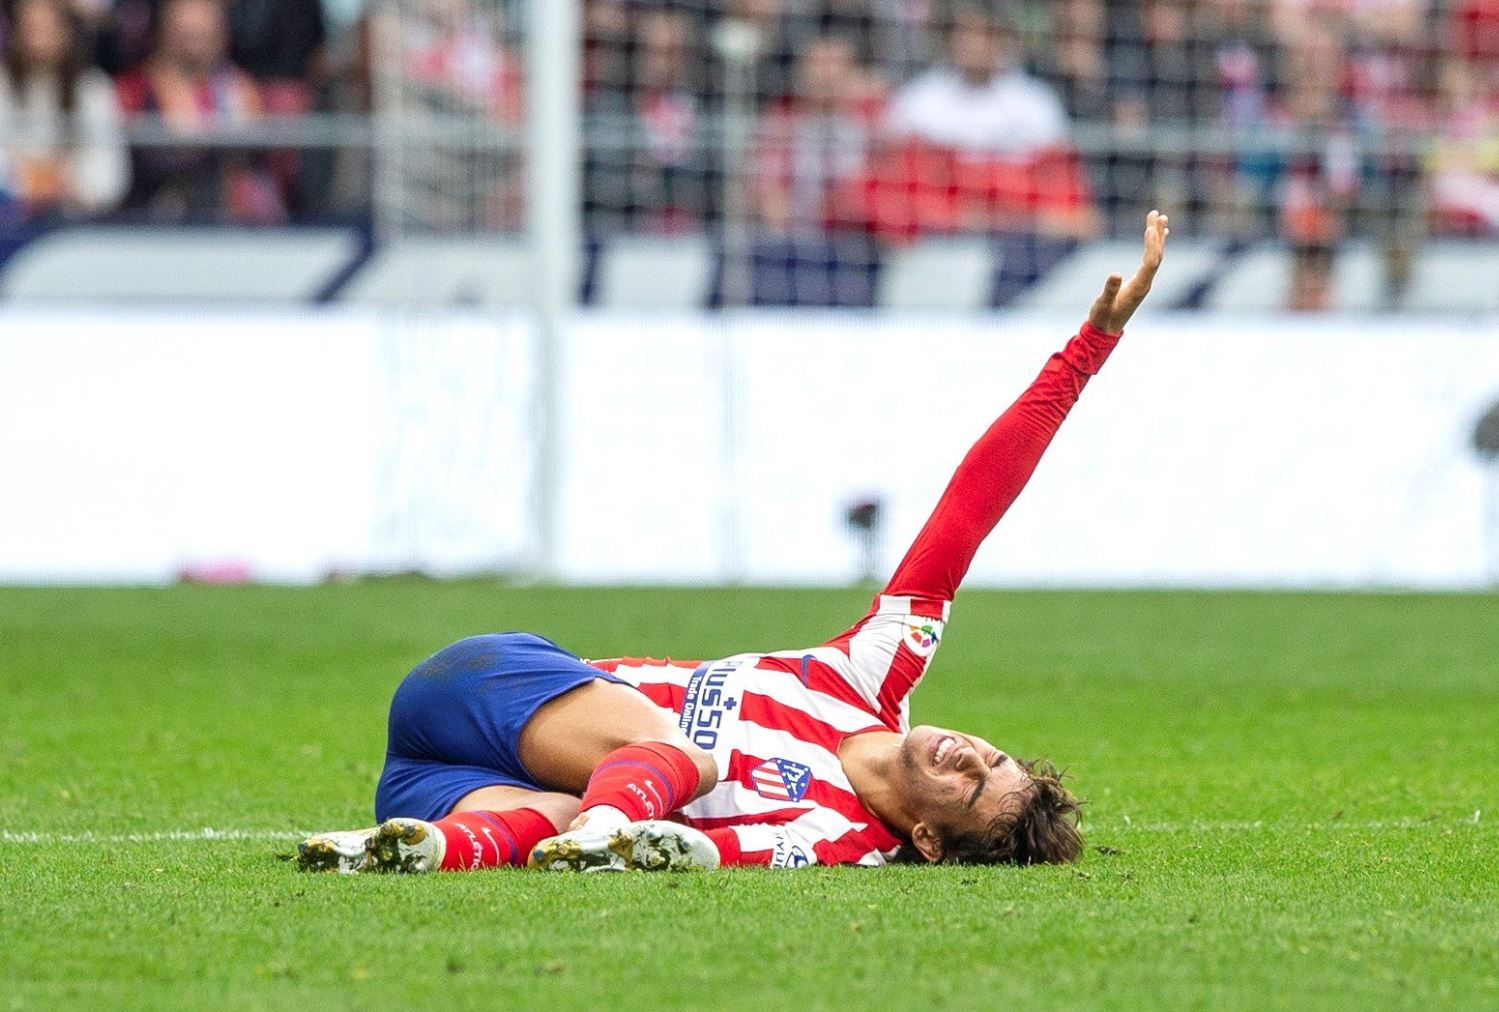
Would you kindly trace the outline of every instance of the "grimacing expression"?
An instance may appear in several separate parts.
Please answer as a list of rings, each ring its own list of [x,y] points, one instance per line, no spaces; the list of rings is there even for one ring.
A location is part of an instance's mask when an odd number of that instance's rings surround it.
[[[1030,774],[1014,759],[985,740],[960,732],[921,724],[906,735],[901,747],[902,794],[912,815],[942,836],[985,831],[1000,815],[1015,814],[1023,804],[1031,779]]]

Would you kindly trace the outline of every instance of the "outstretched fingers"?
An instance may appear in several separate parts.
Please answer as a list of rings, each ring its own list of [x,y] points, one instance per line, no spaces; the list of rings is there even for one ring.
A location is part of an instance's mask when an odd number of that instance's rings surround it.
[[[1159,267],[1163,257],[1166,239],[1169,235],[1169,217],[1153,209],[1147,217],[1144,239],[1145,252],[1142,269],[1149,268],[1152,272]]]
[[[1094,326],[1108,333],[1119,333],[1144,300],[1151,288],[1155,275],[1161,264],[1169,228],[1169,217],[1153,209],[1147,217],[1144,235],[1144,254],[1140,267],[1126,284],[1120,274],[1111,274],[1105,284],[1103,291],[1091,308],[1089,319]]]
[[[1140,267],[1121,292],[1117,309],[1127,319],[1143,302],[1150,290],[1155,276],[1163,260],[1166,239],[1169,234],[1169,218],[1154,209],[1148,216],[1144,236],[1144,253]]]
[[[1090,310],[1089,319],[1093,324],[1101,329],[1108,330],[1111,325],[1115,302],[1123,282],[1122,275],[1118,273],[1111,273],[1106,281],[1103,289]]]

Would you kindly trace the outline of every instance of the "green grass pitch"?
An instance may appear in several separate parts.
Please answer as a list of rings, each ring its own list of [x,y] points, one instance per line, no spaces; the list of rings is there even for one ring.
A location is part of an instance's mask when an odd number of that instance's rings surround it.
[[[414,878],[303,876],[284,860],[302,831],[368,824],[389,692],[413,662],[460,635],[512,627],[542,630],[585,656],[648,653],[699,656],[806,645],[840,630],[861,613],[869,594],[856,591],[557,590],[394,582],[309,589],[3,590],[0,605],[0,1007],[503,1008],[1499,1007],[1499,597],[1129,593],[964,593],[945,644],[913,704],[915,718],[975,730],[1021,756],[1044,753],[1069,766],[1088,804],[1086,859],[1065,868],[743,871],[691,876],[547,877],[514,871]]]

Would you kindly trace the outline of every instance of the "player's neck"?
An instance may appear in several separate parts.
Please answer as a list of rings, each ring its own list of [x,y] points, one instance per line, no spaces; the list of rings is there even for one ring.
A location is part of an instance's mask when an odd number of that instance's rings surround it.
[[[840,763],[861,804],[893,831],[902,836],[908,835],[916,820],[906,812],[898,789],[901,746],[904,740],[903,735],[886,731],[873,731],[844,738],[838,752]]]

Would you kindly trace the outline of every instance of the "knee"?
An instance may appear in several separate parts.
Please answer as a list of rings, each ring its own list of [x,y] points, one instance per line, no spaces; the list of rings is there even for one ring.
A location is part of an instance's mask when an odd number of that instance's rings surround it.
[[[693,798],[701,797],[716,785],[718,778],[718,766],[710,754],[692,743],[683,735],[678,734],[674,737],[649,740],[655,743],[671,746],[686,755],[692,762],[698,773],[698,788],[693,793]]]
[[[694,796],[701,796],[711,790],[716,786],[718,779],[718,769],[717,764],[711,755],[696,746],[689,743],[687,753],[694,763],[699,773],[699,787]]]
[[[708,791],[718,780],[718,767],[710,754],[694,744],[681,732],[673,728],[669,730],[658,729],[655,733],[622,734],[609,741],[606,754],[632,746],[665,746],[686,756],[697,770],[700,787],[694,798]]]

